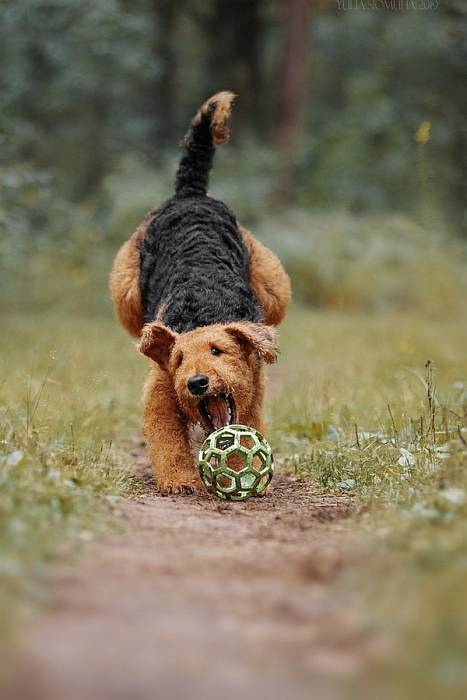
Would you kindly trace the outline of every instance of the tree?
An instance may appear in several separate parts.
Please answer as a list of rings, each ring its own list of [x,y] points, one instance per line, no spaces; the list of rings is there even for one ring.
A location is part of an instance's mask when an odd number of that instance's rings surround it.
[[[160,67],[156,73],[155,86],[151,101],[154,115],[158,117],[154,119],[155,144],[162,147],[170,141],[173,135],[173,119],[176,103],[176,53],[177,43],[175,34],[177,15],[181,3],[173,0],[153,0],[154,40],[152,44],[154,63]]]
[[[260,65],[261,45],[263,26],[261,18],[262,0],[215,0],[206,23],[205,33],[209,40],[207,74],[210,82],[205,91],[211,93],[224,88],[239,94],[241,98],[235,108],[235,118],[241,129],[248,124],[255,125],[261,124],[262,73]]]
[[[279,199],[284,200],[289,200],[292,194],[295,176],[296,165],[296,151],[302,127],[303,114],[306,97],[307,77],[307,60],[309,40],[309,32],[311,8],[311,0],[283,0],[284,39],[279,71],[276,137],[278,145],[282,155],[281,174],[278,191]]]

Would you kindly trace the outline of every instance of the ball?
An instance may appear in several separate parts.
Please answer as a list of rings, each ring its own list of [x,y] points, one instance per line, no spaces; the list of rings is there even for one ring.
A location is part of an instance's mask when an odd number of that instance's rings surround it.
[[[242,501],[254,496],[262,495],[273,477],[274,469],[272,449],[264,436],[254,429],[243,425],[228,425],[217,430],[209,435],[204,442],[199,453],[199,468],[201,479],[209,491],[224,500]]]

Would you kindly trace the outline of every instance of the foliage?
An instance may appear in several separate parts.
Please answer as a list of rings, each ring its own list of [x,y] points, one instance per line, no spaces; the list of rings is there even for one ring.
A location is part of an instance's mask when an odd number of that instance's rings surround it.
[[[308,202],[333,205],[336,201],[357,211],[390,207],[417,212],[422,198],[430,198],[431,224],[449,216],[449,210],[462,211],[465,206],[465,198],[459,186],[462,180],[462,127],[466,106],[464,97],[451,101],[450,96],[461,89],[466,52],[464,17],[450,14],[446,6],[439,12],[346,12],[344,18],[331,16],[317,17],[313,26],[311,71],[314,99],[308,103],[307,133],[311,136],[304,144],[302,199]],[[431,131],[425,143],[417,142],[415,133],[423,122],[431,124]],[[420,158],[424,159],[424,172],[420,172]]]
[[[350,311],[363,310],[374,313],[390,309],[399,310],[413,309],[432,317],[454,316],[462,311],[467,288],[466,259],[467,249],[459,242],[435,229],[421,226],[411,219],[401,215],[384,216],[380,215],[316,212],[311,216],[303,208],[284,211],[273,219],[265,219],[255,228],[260,236],[278,252],[292,278],[295,298],[309,306],[337,308]]]
[[[277,158],[276,128],[280,52],[285,40],[279,0],[236,0],[257,18],[244,39],[243,63],[228,53],[240,50],[230,39],[219,47],[215,38],[243,22],[243,11],[223,19],[221,0],[184,0],[180,3],[112,0],[106,3],[22,0],[4,7],[0,29],[0,61],[9,68],[0,76],[0,131],[2,142],[2,165],[0,220],[8,237],[62,234],[83,208],[94,212],[103,233],[118,202],[107,197],[104,182],[120,169],[121,160],[138,157],[143,174],[149,168],[163,169],[167,151],[171,157],[193,111],[205,96],[220,88],[232,88],[240,93],[237,109],[238,127],[234,124],[234,144],[229,153],[234,171],[230,185],[242,199],[245,157],[251,161],[269,151],[270,168],[260,190],[261,204],[274,204],[284,158]],[[465,199],[462,183],[463,118],[466,110],[463,86],[465,12],[449,5],[429,12],[338,12],[334,4],[324,2],[317,6],[310,21],[309,66],[305,128],[296,157],[294,195],[301,206],[337,207],[360,211],[390,208],[411,212],[435,227],[451,226],[459,231],[464,224]],[[422,143],[414,137],[423,122],[431,125],[429,137]],[[220,69],[230,84],[219,84]],[[255,199],[246,195],[253,216]]]

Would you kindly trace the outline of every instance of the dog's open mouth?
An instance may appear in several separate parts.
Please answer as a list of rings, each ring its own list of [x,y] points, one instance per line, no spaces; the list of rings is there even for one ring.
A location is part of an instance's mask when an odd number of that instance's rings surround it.
[[[204,398],[199,405],[199,410],[204,421],[210,428],[213,431],[236,422],[237,413],[234,398],[229,394],[213,394]]]

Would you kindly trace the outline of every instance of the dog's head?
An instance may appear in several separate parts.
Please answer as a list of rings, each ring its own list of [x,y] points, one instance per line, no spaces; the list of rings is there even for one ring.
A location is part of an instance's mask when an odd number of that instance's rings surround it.
[[[240,422],[250,409],[255,398],[255,383],[258,379],[258,368],[262,362],[271,363],[277,359],[275,328],[262,324],[247,322],[239,322],[223,325],[217,324],[198,328],[180,335],[158,322],[145,324],[138,349],[158,364],[164,371],[169,373],[181,408],[189,421],[201,424],[207,433],[229,424]]]

